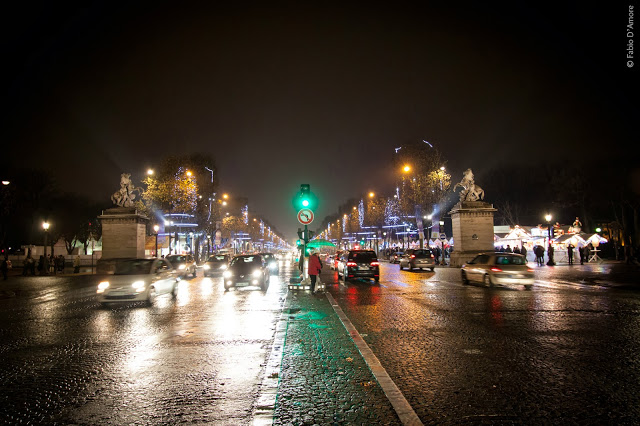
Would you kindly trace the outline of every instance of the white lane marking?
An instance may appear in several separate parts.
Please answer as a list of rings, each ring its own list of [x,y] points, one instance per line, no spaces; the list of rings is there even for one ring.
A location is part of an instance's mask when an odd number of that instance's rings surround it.
[[[399,389],[390,377],[373,352],[366,343],[337,303],[330,293],[325,293],[328,299],[343,325],[350,335],[371,371],[378,382],[395,410],[403,425],[412,426],[423,425],[419,418]]]
[[[288,295],[288,292],[282,296],[282,303],[280,312],[280,316],[277,322],[274,339],[270,354],[265,369],[265,373],[260,387],[259,396],[256,402],[252,425],[256,426],[261,426],[272,425],[274,420],[275,408],[280,377],[281,366],[284,352],[288,320],[285,317],[284,309]]]

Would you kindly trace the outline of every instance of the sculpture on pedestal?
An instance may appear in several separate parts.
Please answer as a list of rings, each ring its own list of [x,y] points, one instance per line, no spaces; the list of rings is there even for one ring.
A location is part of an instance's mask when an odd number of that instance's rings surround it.
[[[469,167],[463,174],[463,179],[453,187],[453,192],[459,187],[463,189],[460,193],[460,201],[478,201],[484,199],[484,190],[479,186],[474,183],[474,176],[472,171]]]
[[[111,197],[112,202],[116,205],[122,207],[133,207],[134,203],[133,201],[136,197],[136,192],[138,192],[142,189],[134,186],[128,173],[122,173],[120,180],[120,189],[114,193]]]

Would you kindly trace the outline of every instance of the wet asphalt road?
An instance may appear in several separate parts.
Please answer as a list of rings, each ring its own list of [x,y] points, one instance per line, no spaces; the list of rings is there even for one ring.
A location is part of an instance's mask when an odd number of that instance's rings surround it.
[[[640,413],[640,293],[626,288],[611,288],[606,275],[595,266],[578,281],[567,268],[537,271],[538,285],[531,291],[461,285],[458,270],[443,268],[434,273],[398,271],[397,265],[382,264],[381,285],[362,282],[328,285],[330,291],[425,424],[637,424]],[[225,292],[218,279],[197,278],[182,282],[176,300],[162,295],[152,308],[134,304],[104,309],[95,301],[95,276],[37,277],[13,277],[0,285],[0,423],[118,424],[205,423],[228,425],[250,424],[274,333],[287,290],[289,270],[284,268],[265,293],[250,288]]]
[[[280,313],[287,287],[275,276],[267,292],[247,288],[225,292],[219,279],[202,278],[201,271],[198,278],[181,282],[177,298],[173,301],[169,295],[159,297],[153,307],[131,304],[104,309],[95,301],[95,286],[100,280],[93,276],[49,277],[17,277],[3,283],[0,301],[0,423],[121,424],[178,423],[185,422],[236,425],[250,423],[276,320]]]
[[[538,285],[532,290],[465,286],[460,282],[459,270],[443,268],[434,273],[401,271],[396,265],[383,264],[380,287],[362,281],[331,286],[331,292],[421,419],[426,424],[639,424],[640,415],[640,292],[605,286],[618,285],[637,279],[638,275],[603,275],[598,265],[582,267],[580,279],[570,268],[542,268],[537,270]]]

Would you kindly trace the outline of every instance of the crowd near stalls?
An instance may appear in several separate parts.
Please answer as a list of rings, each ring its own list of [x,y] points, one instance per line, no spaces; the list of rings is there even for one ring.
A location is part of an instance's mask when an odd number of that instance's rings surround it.
[[[597,233],[583,233],[579,227],[569,226],[552,225],[552,229],[540,225],[529,227],[516,225],[515,227],[499,226],[494,226],[494,244],[497,251],[513,251],[522,252],[524,247],[528,261],[535,261],[534,247],[541,246],[547,250],[550,241],[554,249],[554,259],[556,263],[569,263],[569,250],[573,251],[573,259],[578,262],[582,255],[584,262],[597,262],[601,260],[602,245],[609,241]]]

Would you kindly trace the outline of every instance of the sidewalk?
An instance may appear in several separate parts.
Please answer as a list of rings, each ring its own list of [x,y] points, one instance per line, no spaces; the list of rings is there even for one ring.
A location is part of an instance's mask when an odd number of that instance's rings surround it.
[[[290,290],[284,306],[283,320],[286,320],[286,332],[273,421],[274,425],[374,424],[397,425],[401,423],[392,406],[324,293],[313,294],[309,291],[299,290]],[[326,273],[321,276],[323,282],[331,282],[333,273]]]

